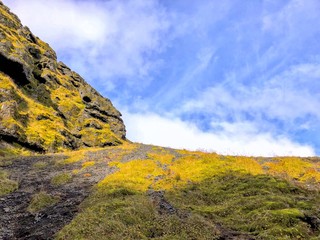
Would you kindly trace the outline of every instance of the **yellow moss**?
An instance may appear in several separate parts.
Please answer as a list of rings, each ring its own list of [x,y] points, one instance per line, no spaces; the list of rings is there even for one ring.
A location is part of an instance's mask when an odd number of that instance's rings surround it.
[[[9,90],[16,89],[15,85],[13,83],[8,76],[3,73],[0,70],[0,88],[2,89]]]
[[[51,99],[58,104],[60,111],[62,111],[65,115],[70,116],[73,118],[71,120],[73,123],[82,112],[84,110],[85,106],[82,102],[82,100],[79,93],[75,91],[72,91],[62,86],[60,86],[60,87],[52,91],[51,92]],[[60,80],[64,79],[60,75],[54,74],[58,77],[60,77],[59,80]]]
[[[262,166],[255,160],[253,158],[238,156],[237,157],[233,157],[233,161],[231,163],[231,167],[233,171],[244,171],[247,173],[254,174],[252,175],[262,174],[263,172]]]
[[[3,157],[22,156],[28,156],[32,155],[32,152],[25,148],[24,148],[17,144],[12,144],[14,145],[9,145],[5,148],[4,149],[0,149],[0,160]]]
[[[119,171],[105,179],[100,186],[101,187],[109,188],[114,185],[119,187],[123,187],[135,190],[145,190],[149,188],[156,189],[169,189],[186,186],[190,182],[200,182],[208,178],[211,178],[229,171],[239,171],[256,175],[263,173],[262,167],[257,161],[252,158],[244,157],[233,157],[229,156],[223,157],[213,153],[193,152],[183,151],[183,156],[172,161],[174,159],[174,155],[170,154],[165,150],[159,151],[159,149],[152,148],[151,152],[148,154],[149,160],[134,160],[127,163],[116,162],[112,162],[108,165],[119,169]]]
[[[26,128],[26,134],[30,142],[38,143],[42,143],[47,150],[50,150],[56,146],[60,146],[64,138],[59,131],[64,130],[64,124],[62,120],[58,117],[54,115],[53,109],[45,106],[41,104],[37,103],[32,99],[21,94],[21,97],[26,101],[28,105],[28,109],[26,109],[19,113],[24,114],[28,113],[29,119],[28,124]],[[45,118],[41,120],[37,120],[39,116],[44,116]],[[32,112],[28,111],[32,108]],[[55,150],[62,150],[60,149],[52,149]]]
[[[2,8],[0,6],[0,13],[3,17],[8,19],[17,25],[19,25],[19,24],[18,20]]]
[[[77,174],[82,170],[79,169],[74,169],[72,172],[72,174],[76,175]]]
[[[36,102],[32,99],[23,94],[20,89],[17,89],[9,78],[1,74],[1,88],[15,88],[15,94],[24,101],[26,102],[26,107],[18,112],[18,115],[28,117],[28,125],[25,127],[18,121],[13,118],[13,116],[8,116],[11,118],[3,119],[2,124],[7,128],[12,129],[17,127],[21,129],[24,129],[29,141],[33,143],[42,143],[47,150],[53,149],[56,145],[60,145],[64,138],[60,133],[60,130],[64,129],[64,124],[62,120],[58,117],[54,115],[54,110],[50,108]],[[38,120],[38,116],[44,116],[43,120]],[[5,103],[10,105],[10,100]],[[15,100],[11,100],[11,102],[15,103]],[[32,109],[32,111],[29,110]]]
[[[5,127],[9,129],[23,129],[23,127],[20,122],[19,122],[16,120],[11,116],[5,116],[7,117],[2,117],[1,122],[1,124]],[[3,105],[4,104],[0,104],[0,109]]]
[[[311,167],[311,168],[306,169],[306,170],[300,180],[304,182],[310,181],[313,182],[320,182],[320,173],[318,169],[320,168]]]
[[[93,161],[89,161],[82,164],[82,169],[84,169],[95,165],[95,162]]]
[[[109,125],[105,124],[103,128],[102,129],[88,128],[84,128],[84,129],[80,131],[80,133],[82,136],[82,141],[86,143],[87,142],[93,145],[98,145],[102,146],[111,144],[115,144],[117,143],[119,144],[123,142],[121,139],[120,139],[110,130]]]
[[[84,159],[85,155],[87,151],[88,150],[80,150],[76,151],[73,151],[65,152],[65,155],[69,157],[65,160],[61,161],[62,164],[68,164],[75,163]]]
[[[108,147],[109,150],[110,148],[110,153],[108,154],[108,158],[113,161],[120,161],[124,155],[129,154],[134,151],[139,147],[139,144],[130,143],[125,141],[120,145],[116,146]],[[112,151],[112,150],[116,150],[117,151]]]
[[[42,144],[46,147],[46,150],[50,150],[50,147],[54,147],[56,145],[60,145],[64,138],[61,135],[58,131],[57,126],[50,120],[44,120],[40,121],[31,121],[28,126],[26,132],[27,137],[30,142],[34,142],[36,143],[40,142]]]
[[[316,171],[316,167],[314,163],[308,162],[300,158],[292,157],[284,157],[282,158],[276,158],[274,162],[270,162],[265,164],[268,168],[268,173],[291,179],[295,179],[301,181],[305,181],[313,177],[319,181],[319,173],[320,172]]]
[[[168,164],[172,163],[173,158],[174,160],[174,155],[170,154],[163,153],[165,154],[151,152],[150,154],[149,152],[147,156],[151,159],[155,160],[161,163],[162,164]]]
[[[145,191],[151,186],[154,181],[155,177],[160,176],[166,174],[162,169],[158,167],[155,161],[149,160],[134,160],[126,163],[119,163],[118,162],[116,166],[120,169],[115,174],[110,175],[98,184],[99,187],[108,191],[119,188],[124,188],[132,190],[141,191]]]

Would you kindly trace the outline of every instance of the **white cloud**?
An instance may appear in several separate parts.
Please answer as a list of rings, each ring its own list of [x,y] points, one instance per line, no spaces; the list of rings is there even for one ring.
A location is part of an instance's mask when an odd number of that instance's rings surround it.
[[[283,136],[273,136],[268,133],[260,133],[254,126],[247,122],[231,124],[229,123],[212,123],[221,127],[221,129],[215,133],[204,132],[191,123],[185,122],[178,118],[161,116],[153,113],[135,114],[123,111],[124,119],[127,127],[128,135],[127,137],[131,140],[145,143],[176,148],[183,148],[193,150],[201,149],[216,152],[222,154],[257,156],[315,156],[313,148],[309,146],[305,146],[291,141]]]
[[[22,21],[22,23],[28,26],[38,35],[44,40],[49,42],[57,48],[65,48],[73,46],[75,48],[81,47],[82,44],[101,41],[103,37],[112,33],[113,29],[107,16],[102,9],[92,4],[81,1],[77,3],[66,0],[45,1],[33,0],[26,1],[20,0],[13,1],[3,1],[10,6],[12,11],[16,13]]]
[[[87,80],[96,79],[107,89],[111,90],[118,80],[126,78],[128,84],[140,86],[147,83],[149,72],[155,68],[159,62],[149,57],[153,53],[162,51],[166,47],[166,42],[161,40],[162,35],[166,33],[170,27],[170,15],[155,0],[145,1],[139,0],[117,1],[93,1],[51,0],[46,1],[36,0],[12,0],[4,2],[10,6],[11,10],[17,14],[25,25],[29,26],[32,31],[50,44],[62,57],[68,61],[68,65],[84,76]]]

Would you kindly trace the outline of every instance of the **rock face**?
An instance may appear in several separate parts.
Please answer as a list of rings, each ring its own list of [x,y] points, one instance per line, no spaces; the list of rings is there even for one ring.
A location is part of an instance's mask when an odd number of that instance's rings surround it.
[[[5,6],[0,1],[0,156],[7,149],[23,147],[29,150],[40,152],[53,152],[65,149],[76,149],[82,147],[118,145],[125,139],[125,128],[119,111],[115,109],[110,100],[103,97],[80,76],[61,62],[57,62],[56,54],[48,45],[32,34],[28,28],[22,25],[18,18]]]

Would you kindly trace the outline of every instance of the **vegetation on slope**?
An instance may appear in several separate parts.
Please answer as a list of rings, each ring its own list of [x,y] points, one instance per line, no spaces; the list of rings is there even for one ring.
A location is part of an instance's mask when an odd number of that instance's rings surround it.
[[[18,188],[18,184],[17,182],[10,179],[9,178],[8,173],[0,169],[0,196],[5,195],[14,191]]]
[[[28,207],[28,211],[33,212],[31,213],[37,212],[54,204],[59,201],[59,198],[54,196],[52,196],[47,193],[43,191],[41,191],[33,196],[31,201]]]
[[[177,151],[154,147],[147,153],[147,158],[124,160],[120,157],[108,165],[117,170],[98,184],[94,192],[82,205],[82,210],[75,219],[58,234],[57,239],[218,239],[229,236],[244,239],[316,239],[320,233],[320,221],[319,168],[319,159],[283,158],[272,159],[224,156],[199,152]]]

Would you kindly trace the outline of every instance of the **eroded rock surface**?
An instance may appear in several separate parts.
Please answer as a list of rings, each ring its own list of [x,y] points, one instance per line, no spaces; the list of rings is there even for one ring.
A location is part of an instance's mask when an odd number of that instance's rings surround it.
[[[125,139],[125,128],[119,111],[115,109],[110,100],[102,96],[94,89],[80,76],[61,62],[57,62],[57,56],[53,49],[31,33],[27,27],[23,26],[17,16],[11,13],[8,8],[0,2],[0,154],[5,154],[9,144],[14,148],[19,146],[36,152],[54,152],[63,149],[75,149],[83,147],[118,145]]]

